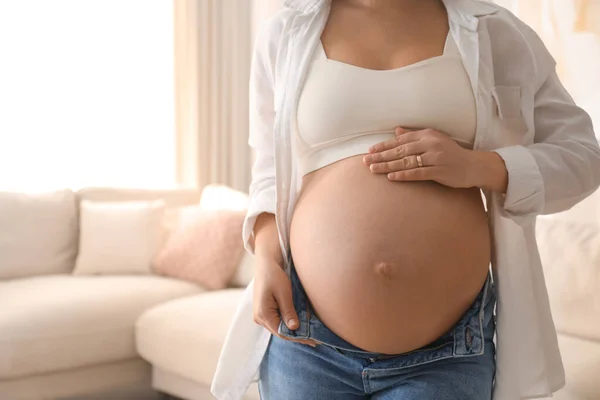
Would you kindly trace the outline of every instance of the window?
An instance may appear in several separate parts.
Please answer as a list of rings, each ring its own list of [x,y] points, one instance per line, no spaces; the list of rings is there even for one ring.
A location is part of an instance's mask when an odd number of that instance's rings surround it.
[[[86,186],[175,187],[175,176],[173,2],[168,0],[17,0],[0,2],[0,190],[41,190],[68,187],[75,189]]]

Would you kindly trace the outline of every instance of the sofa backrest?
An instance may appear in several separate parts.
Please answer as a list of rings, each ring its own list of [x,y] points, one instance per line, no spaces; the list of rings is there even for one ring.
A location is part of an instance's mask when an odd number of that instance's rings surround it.
[[[200,200],[200,191],[195,189],[152,190],[142,189],[89,187],[75,192],[67,189],[42,193],[30,193],[0,192],[0,280],[19,278],[40,275],[71,273],[74,267],[78,246],[78,210],[79,202],[84,199],[103,202],[138,201],[150,201],[162,198],[166,202],[165,224],[167,228],[177,225],[178,208],[198,204]]]
[[[160,189],[152,190],[146,189],[114,188],[89,187],[81,189],[76,192],[79,201],[86,200],[102,202],[123,201],[151,201],[163,198],[168,208],[174,208],[197,204],[199,203],[201,191],[194,189]]]
[[[0,279],[8,279],[25,277],[37,275],[69,273],[73,268],[77,250],[77,233],[78,225],[76,196],[71,190],[60,190],[55,192],[37,193],[26,193],[0,192]]]

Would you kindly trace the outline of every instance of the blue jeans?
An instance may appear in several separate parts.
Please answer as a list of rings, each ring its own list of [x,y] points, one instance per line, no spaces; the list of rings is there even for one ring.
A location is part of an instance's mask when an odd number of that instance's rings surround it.
[[[315,316],[294,267],[291,261],[290,275],[294,305],[299,317],[300,327],[294,331],[289,330],[282,321],[279,327],[279,334],[292,338],[313,339],[323,343],[315,347],[282,339],[272,334],[267,350],[260,367],[259,391],[263,400],[357,400],[361,399],[384,400],[490,400],[495,376],[495,348],[493,340],[495,329],[494,309],[495,297],[490,274],[481,291],[469,309],[455,326],[435,341],[423,347],[407,353],[390,355],[365,351],[345,341],[330,330]]]

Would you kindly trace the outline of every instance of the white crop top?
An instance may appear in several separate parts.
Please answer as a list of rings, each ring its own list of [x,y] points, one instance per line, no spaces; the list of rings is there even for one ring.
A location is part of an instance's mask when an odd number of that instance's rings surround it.
[[[299,99],[297,114],[298,135],[296,140],[301,176],[345,158],[367,153],[370,146],[393,137],[395,128],[399,126],[414,129],[431,128],[448,134],[456,141],[465,147],[472,148],[476,129],[476,105],[468,75],[463,66],[460,54],[452,36],[448,34],[442,55],[431,58],[400,68],[389,70],[375,70],[359,67],[339,61],[328,59],[320,40],[307,73],[306,80]]]

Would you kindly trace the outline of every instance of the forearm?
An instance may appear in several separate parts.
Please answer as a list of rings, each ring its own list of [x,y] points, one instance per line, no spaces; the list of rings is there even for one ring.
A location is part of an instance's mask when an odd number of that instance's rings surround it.
[[[265,258],[276,262],[282,266],[283,260],[279,243],[279,238],[275,216],[274,214],[265,212],[259,215],[254,226],[254,230],[255,242],[254,240],[255,255],[260,258]]]
[[[496,152],[478,151],[474,151],[472,154],[472,165],[471,170],[473,174],[473,178],[474,186],[484,189],[504,194],[506,194],[508,185],[508,173],[504,161]]]

